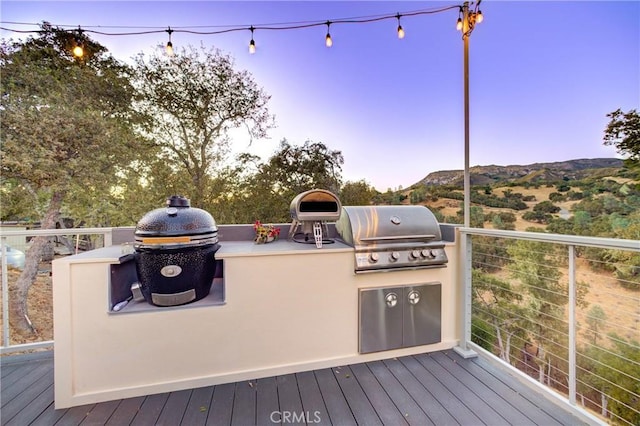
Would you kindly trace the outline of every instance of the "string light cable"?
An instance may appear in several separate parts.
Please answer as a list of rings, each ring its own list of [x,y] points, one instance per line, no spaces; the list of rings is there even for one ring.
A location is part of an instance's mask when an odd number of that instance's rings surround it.
[[[280,31],[304,29],[323,26],[327,26],[327,33],[325,37],[325,45],[330,46],[332,41],[329,31],[330,25],[351,24],[364,24],[389,20],[397,20],[397,34],[400,39],[404,37],[405,33],[404,29],[400,24],[400,18],[442,13],[451,10],[459,10],[459,16],[455,28],[462,31],[462,12],[464,7],[468,7],[469,3],[465,1],[464,5],[455,5],[432,9],[415,10],[390,14],[373,15],[317,21],[307,21],[272,23],[252,25],[221,25],[168,27],[128,26],[111,26],[87,25],[77,26],[76,31],[105,36],[134,36],[165,33],[169,34],[169,40],[166,46],[167,52],[174,50],[171,39],[171,33],[181,33],[199,35],[216,35],[246,31],[251,32],[251,39],[249,47],[251,53],[255,52],[254,32],[261,31]],[[9,21],[0,21],[0,30],[16,33],[42,33],[41,29],[19,29],[7,27],[6,25],[20,25],[41,27],[39,23],[33,23]],[[468,37],[476,23],[482,22],[483,18],[482,12],[478,8],[481,0],[475,3],[475,9],[468,11],[467,31],[463,35]],[[69,27],[76,27],[76,25],[50,24],[51,26],[63,29]],[[129,30],[136,29],[136,31],[105,31],[105,29],[116,29]]]

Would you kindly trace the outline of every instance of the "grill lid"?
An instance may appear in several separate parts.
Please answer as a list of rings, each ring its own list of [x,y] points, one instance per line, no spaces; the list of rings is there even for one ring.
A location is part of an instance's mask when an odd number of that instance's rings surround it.
[[[443,267],[448,262],[438,222],[432,212],[424,206],[400,205],[402,206],[344,206],[342,215],[336,223],[336,229],[343,241],[355,248],[355,273],[384,270],[395,270],[411,268],[422,268]]]
[[[424,206],[404,206],[347,206],[343,207],[344,214],[336,224],[336,229],[346,243],[355,246],[368,246],[374,244],[413,243],[438,241],[442,239],[438,222],[432,212]]]
[[[166,199],[166,208],[158,208],[147,213],[138,222],[135,232],[136,248],[178,245],[189,245],[212,244],[217,242],[217,225],[211,214],[204,210],[190,207],[190,201],[185,197],[178,195],[174,195]]]

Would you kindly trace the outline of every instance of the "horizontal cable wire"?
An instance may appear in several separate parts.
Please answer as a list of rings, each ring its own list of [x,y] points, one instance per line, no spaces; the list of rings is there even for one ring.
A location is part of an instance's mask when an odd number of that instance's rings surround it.
[[[606,364],[583,353],[581,353],[581,356],[588,360],[589,360],[613,371],[629,378],[633,380],[640,380],[640,377],[636,377],[631,375],[616,368],[608,364]],[[612,354],[622,359],[629,361],[631,361],[616,354]],[[583,367],[576,366],[581,369]],[[632,392],[631,389],[627,391]],[[637,364],[634,360],[633,363]],[[637,396],[640,398],[640,395]]]
[[[522,331],[524,331],[542,341],[546,341],[550,343],[558,346],[568,351],[568,346],[563,345],[563,344],[552,339],[541,335],[535,331],[526,329],[522,327],[517,327]],[[499,319],[499,318],[492,314],[481,309],[476,308],[476,310],[483,312],[489,316],[494,318]],[[568,336],[568,334],[554,329],[555,332],[564,336]],[[492,324],[491,324],[494,328],[496,327]]]
[[[487,287],[501,289],[499,290],[504,291],[514,294],[521,294],[514,290],[508,290],[501,287],[497,287],[483,281],[479,281],[482,283]],[[546,313],[537,311],[541,314],[548,316],[563,323],[568,324],[568,320],[565,318],[556,317]],[[548,305],[558,308],[564,311],[566,305],[561,305],[555,304],[551,302],[547,302]],[[517,304],[519,303],[514,303]]]
[[[626,404],[608,395],[604,392],[578,379],[576,381],[587,387],[600,394],[604,393],[607,397],[608,400],[614,401],[619,403],[627,408],[631,411],[636,413],[640,413],[636,408],[630,407]],[[597,406],[601,407],[601,403],[594,401],[587,397],[582,394],[580,395],[584,397],[584,399],[592,403]],[[633,424],[622,418],[614,413],[607,410],[610,414],[618,418],[624,422],[633,426]]]
[[[614,401],[618,403],[631,411],[638,413],[640,413],[637,409],[628,405],[624,402],[617,399],[606,393],[606,391],[600,390],[584,382],[580,381],[584,385],[594,390],[599,393],[604,393],[607,397],[609,400]],[[604,379],[603,378],[599,376],[595,376],[602,379]],[[611,382],[606,381],[610,384]],[[636,395],[632,393],[631,393],[629,394]],[[615,386],[619,388],[621,387],[617,386]],[[625,388],[620,388],[623,389]]]
[[[598,319],[600,318],[590,316],[585,314],[586,319],[593,319],[597,320],[601,322],[601,324],[607,325],[611,328],[614,328],[618,330],[624,330],[637,333],[639,331],[634,328],[629,327],[625,325],[610,321],[606,319]],[[616,312],[620,313],[624,313],[624,310],[619,310]]]

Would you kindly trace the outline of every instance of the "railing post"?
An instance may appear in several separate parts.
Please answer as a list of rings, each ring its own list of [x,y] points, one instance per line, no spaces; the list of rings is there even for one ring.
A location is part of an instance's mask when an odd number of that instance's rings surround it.
[[[462,265],[462,281],[460,309],[462,309],[463,319],[461,334],[461,339],[458,346],[454,347],[454,351],[465,358],[477,357],[477,353],[469,348],[467,343],[471,341],[472,296],[471,298],[472,282],[472,246],[470,234],[464,233],[461,239],[461,251],[462,255],[460,261]]]
[[[103,234],[104,241],[103,243],[103,247],[111,247],[113,244],[113,228],[109,228],[109,230]]]
[[[576,405],[576,293],[575,251],[575,245],[568,245],[568,281],[568,292],[569,316],[568,320],[569,332],[569,349],[568,358],[569,370],[568,372],[569,376],[568,380],[569,390],[569,401],[572,405]]]
[[[2,256],[1,262],[2,280],[2,308],[3,322],[2,331],[3,329],[2,347],[8,347],[10,342],[9,335],[9,306],[8,275],[7,258],[6,243],[7,237],[0,237],[0,245]]]

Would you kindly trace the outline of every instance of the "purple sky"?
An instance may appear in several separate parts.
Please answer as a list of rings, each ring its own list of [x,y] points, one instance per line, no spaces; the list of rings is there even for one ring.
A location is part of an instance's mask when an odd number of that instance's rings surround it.
[[[191,35],[174,32],[172,39],[176,49],[185,44],[215,46],[234,57],[237,69],[246,69],[272,98],[269,105],[278,126],[270,132],[270,139],[254,141],[249,147],[247,138],[239,132],[234,141],[235,152],[248,151],[266,157],[273,153],[282,137],[297,145],[308,139],[342,151],[345,158],[343,173],[345,180],[365,180],[380,190],[410,186],[432,171],[463,168],[463,46],[460,33],[455,30],[457,11],[401,18],[406,38],[396,38],[396,19],[374,23],[331,25],[333,48],[324,47],[325,27],[283,31],[255,31],[257,54],[248,54],[249,31],[220,35]],[[481,6],[485,19],[472,34],[470,44],[471,142],[471,165],[504,165],[616,156],[614,148],[602,146],[602,133],[608,121],[606,114],[617,109],[640,109],[640,2],[630,1],[484,1]],[[184,2],[157,1],[135,2],[60,2],[2,1],[0,8],[2,26],[24,30],[35,28],[6,22],[36,23],[46,20],[54,24],[86,28],[99,25],[106,32],[140,31],[144,27],[240,26],[305,21],[322,21],[438,8],[462,3],[446,2],[352,1],[348,2],[216,1]],[[91,36],[107,47],[116,58],[126,61],[141,51],[148,52],[167,41],[167,33],[138,36]],[[2,30],[2,38],[17,36]],[[103,28],[116,25],[136,28]]]

